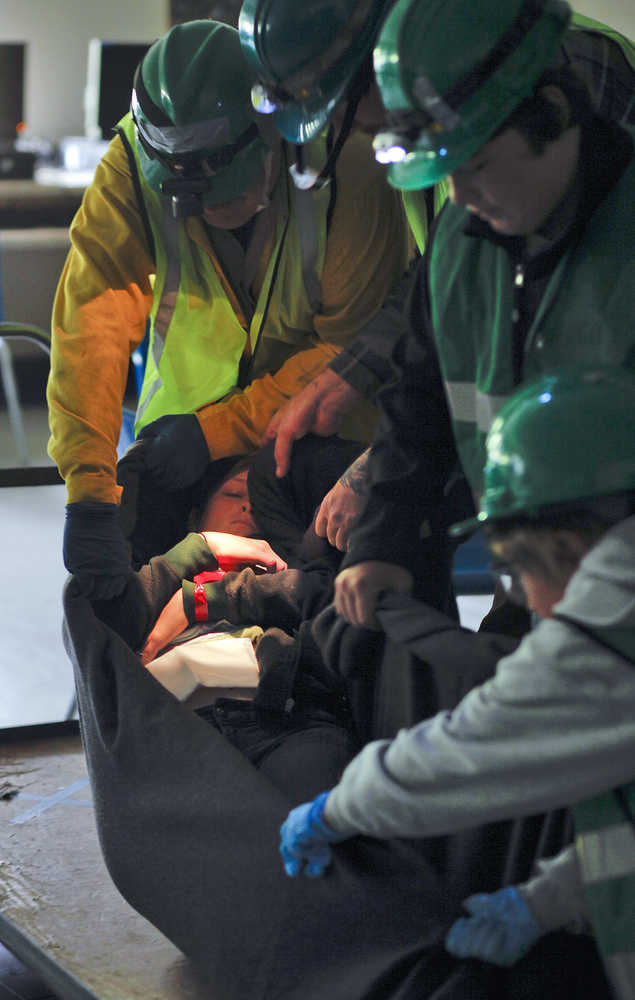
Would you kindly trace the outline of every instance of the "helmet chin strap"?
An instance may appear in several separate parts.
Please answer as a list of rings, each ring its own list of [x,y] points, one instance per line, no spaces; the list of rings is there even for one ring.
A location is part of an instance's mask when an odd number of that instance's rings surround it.
[[[290,172],[296,187],[303,190],[319,190],[330,182],[334,172],[336,163],[342,148],[352,129],[357,110],[362,94],[358,92],[349,98],[339,132],[325,163],[319,173],[307,167],[304,162],[304,147],[300,145],[295,145],[296,155],[296,161],[290,168]]]
[[[280,145],[278,142],[275,149],[270,149],[265,158],[263,173],[263,182],[259,200],[256,210],[256,214],[268,208],[270,204],[270,196],[278,175],[280,164]]]

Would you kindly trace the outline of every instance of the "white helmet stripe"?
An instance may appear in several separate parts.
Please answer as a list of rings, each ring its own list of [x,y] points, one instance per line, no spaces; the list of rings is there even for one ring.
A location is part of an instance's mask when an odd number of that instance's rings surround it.
[[[139,131],[148,144],[159,152],[167,154],[189,153],[199,150],[210,150],[223,147],[231,142],[230,129],[230,121],[226,116],[185,125],[156,126],[149,122],[141,109],[135,92],[133,92],[131,105],[134,121]]]

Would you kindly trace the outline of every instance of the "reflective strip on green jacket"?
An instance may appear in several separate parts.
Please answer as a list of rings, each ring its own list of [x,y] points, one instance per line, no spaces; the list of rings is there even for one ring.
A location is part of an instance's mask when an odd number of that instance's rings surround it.
[[[292,355],[316,342],[312,318],[319,309],[320,282],[326,245],[327,212],[331,195],[328,187],[316,193],[298,191],[290,181],[283,154],[279,178],[270,197],[275,229],[265,277],[247,330],[243,327],[223,286],[221,266],[215,262],[202,220],[174,220],[169,199],[161,197],[146,184],[139,166],[134,125],[129,114],[119,123],[119,131],[135,159],[137,188],[141,192],[154,243],[156,271],[148,353],[134,431],[164,414],[190,412],[207,403],[218,401],[239,384],[239,367],[249,338],[247,353],[251,358],[247,383],[264,373],[277,370]],[[324,154],[321,147],[313,152],[318,161]]]
[[[595,938],[605,963],[617,1000],[631,1000],[635,995],[635,781],[578,804],[573,809],[577,851],[586,901]],[[635,668],[635,637],[632,629],[619,628],[593,633],[597,641],[615,651]]]
[[[573,809],[576,834],[576,845],[587,904],[596,940],[619,1000],[631,1000],[635,995],[635,820],[635,782],[616,791],[597,796]]]
[[[617,1000],[632,1000],[635,995],[635,781],[582,802],[572,807],[576,837],[575,844],[588,913],[596,941],[612,983]],[[635,672],[635,634],[632,628],[595,629],[568,619],[571,625],[580,629],[601,646],[610,649],[626,661]]]
[[[486,239],[463,235],[469,212],[448,202],[440,217],[430,256],[429,285],[434,335],[462,464],[475,494],[480,495],[485,458],[484,439],[493,419],[507,397],[516,389],[513,367],[514,282],[523,284],[522,270],[515,271],[507,251]],[[582,241],[563,255],[549,279],[524,344],[523,375],[524,381],[559,366],[592,363],[635,365],[635,342],[632,319],[633,290],[635,283],[635,166],[632,159],[616,185],[606,196],[589,221]]]

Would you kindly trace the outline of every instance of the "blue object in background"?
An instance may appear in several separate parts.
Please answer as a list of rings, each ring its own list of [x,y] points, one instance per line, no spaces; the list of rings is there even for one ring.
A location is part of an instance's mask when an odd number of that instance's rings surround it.
[[[137,397],[139,399],[143,383],[148,347],[149,335],[147,330],[144,339],[131,355],[131,363],[133,367]],[[117,450],[118,458],[122,456],[135,439],[134,425],[136,412],[123,406],[122,413],[122,423],[120,437]]]
[[[458,547],[455,556],[453,575],[455,590],[458,595],[475,594],[490,594],[494,592],[495,584],[495,578],[489,568],[490,558],[482,532],[477,531]]]
[[[131,361],[133,365],[137,394],[137,398],[140,397],[145,370],[147,356],[149,337],[148,329],[142,342],[131,355]]]

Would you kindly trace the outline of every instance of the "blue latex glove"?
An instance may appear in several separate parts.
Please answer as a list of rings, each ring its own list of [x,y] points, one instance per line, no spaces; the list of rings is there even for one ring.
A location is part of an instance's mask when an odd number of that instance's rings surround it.
[[[463,906],[471,916],[457,919],[445,938],[445,948],[459,958],[477,958],[505,967],[512,965],[526,954],[540,937],[545,933],[535,919],[521,893],[513,887],[508,887],[491,894],[477,894],[465,899]]]
[[[287,876],[296,876],[303,870],[308,877],[318,877],[322,875],[331,862],[332,854],[329,844],[338,842],[349,838],[350,834],[339,834],[328,826],[322,818],[325,804],[329,792],[323,792],[312,801],[301,805],[291,811],[281,828],[281,841],[280,850]]]
[[[109,599],[122,593],[131,572],[129,548],[122,532],[118,505],[93,501],[80,501],[67,505],[63,544],[64,565],[75,577],[83,594],[93,599]]]
[[[211,460],[207,443],[198,420],[194,413],[162,416],[146,426],[139,432],[138,439],[143,439],[147,444],[144,455],[146,468],[154,477],[159,485],[168,491],[181,489],[191,485],[201,477]]]

